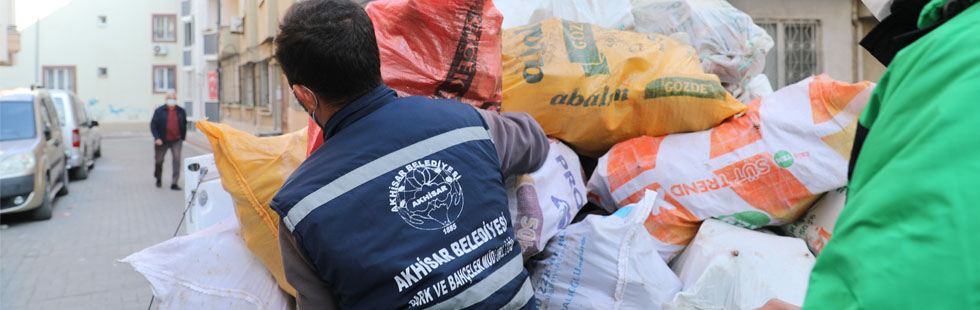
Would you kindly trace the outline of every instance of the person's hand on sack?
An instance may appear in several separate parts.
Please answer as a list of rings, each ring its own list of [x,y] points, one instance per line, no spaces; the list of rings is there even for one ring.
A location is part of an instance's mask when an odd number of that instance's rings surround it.
[[[154,145],[161,146],[163,144],[161,139],[156,139],[154,143],[156,144]]]
[[[801,307],[789,303],[776,298],[772,298],[767,303],[760,307],[753,310],[800,310]]]

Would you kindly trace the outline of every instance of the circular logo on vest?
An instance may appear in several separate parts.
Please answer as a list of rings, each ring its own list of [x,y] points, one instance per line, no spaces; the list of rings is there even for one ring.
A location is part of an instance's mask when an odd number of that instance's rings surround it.
[[[389,202],[392,212],[398,213],[401,218],[412,227],[423,230],[452,229],[463,208],[463,192],[459,181],[462,175],[451,166],[439,160],[423,160],[414,162],[403,167],[396,175],[389,188]]]

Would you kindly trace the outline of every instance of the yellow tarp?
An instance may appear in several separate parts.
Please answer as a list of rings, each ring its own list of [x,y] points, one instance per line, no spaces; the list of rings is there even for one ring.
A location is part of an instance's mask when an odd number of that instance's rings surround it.
[[[284,273],[278,239],[279,215],[269,207],[269,203],[291,173],[305,160],[306,142],[306,128],[276,137],[258,137],[235,129],[227,125],[202,121],[197,123],[197,128],[207,136],[213,148],[215,161],[219,171],[223,187],[231,196],[235,205],[235,212],[241,225],[241,234],[250,250],[257,256],[270,271],[282,289],[295,297],[295,289],[287,283]]]

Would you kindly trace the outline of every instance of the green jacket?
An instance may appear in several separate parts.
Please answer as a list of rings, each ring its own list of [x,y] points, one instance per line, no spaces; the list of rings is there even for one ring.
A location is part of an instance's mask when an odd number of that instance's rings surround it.
[[[840,215],[833,236],[821,253],[812,272],[804,309],[980,309],[980,5],[972,5],[897,53],[880,80],[860,120],[860,124],[869,129],[854,168],[845,209]],[[919,21],[921,28],[942,8],[942,0],[938,0],[926,6]]]

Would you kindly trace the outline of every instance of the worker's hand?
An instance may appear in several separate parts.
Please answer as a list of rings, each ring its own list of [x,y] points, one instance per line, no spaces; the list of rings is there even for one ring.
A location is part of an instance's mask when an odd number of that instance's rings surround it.
[[[161,139],[156,139],[154,143],[155,143],[156,146],[162,146],[163,142]]]
[[[760,307],[754,310],[800,310],[801,307],[791,304],[776,298],[772,298],[767,303]]]

